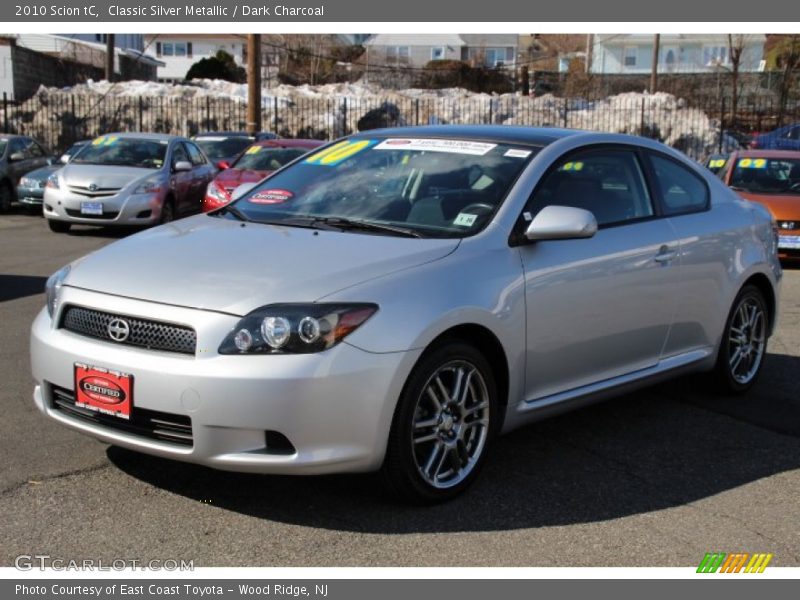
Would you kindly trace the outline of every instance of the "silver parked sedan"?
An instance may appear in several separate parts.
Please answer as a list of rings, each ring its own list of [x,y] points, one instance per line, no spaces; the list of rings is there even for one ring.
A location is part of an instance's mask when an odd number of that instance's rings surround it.
[[[47,304],[33,323],[31,347],[35,405],[49,418],[113,444],[161,456],[236,471],[306,474],[381,470],[391,487],[409,500],[427,502],[451,498],[475,480],[494,436],[544,416],[689,371],[710,371],[722,393],[744,393],[758,378],[775,320],[781,274],[772,219],[762,207],[743,201],[706,170],[661,143],[628,136],[552,129],[443,126],[372,131],[341,140],[288,165],[224,208],[131,236],[62,268],[47,281]]]
[[[216,171],[202,151],[191,141],[176,136],[146,133],[142,134],[109,134],[97,138],[80,149],[67,165],[50,175],[45,188],[43,213],[51,230],[55,232],[67,232],[73,224],[96,225],[148,225],[168,222],[179,216],[199,212],[206,188]]]

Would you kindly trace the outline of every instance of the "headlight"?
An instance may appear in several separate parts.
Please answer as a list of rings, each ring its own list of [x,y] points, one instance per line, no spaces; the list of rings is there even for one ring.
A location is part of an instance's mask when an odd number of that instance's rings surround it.
[[[72,268],[69,264],[56,272],[47,279],[45,288],[46,294],[46,304],[49,315],[52,318],[55,312],[59,298],[60,291],[63,283]]]
[[[56,172],[48,176],[46,186],[47,188],[56,189],[60,189],[60,181],[59,176],[57,172]]]
[[[236,326],[226,337],[219,349],[219,354],[263,354],[308,353],[320,352],[335,345],[360,326],[378,310],[377,305],[364,303],[350,304],[275,304],[259,308],[242,318]]]
[[[133,194],[155,194],[161,192],[161,182],[159,178],[148,178],[138,184],[138,186],[134,189]]]
[[[220,203],[228,203],[231,199],[231,195],[225,190],[217,182],[213,181],[208,184],[206,195],[210,197],[216,201]]]

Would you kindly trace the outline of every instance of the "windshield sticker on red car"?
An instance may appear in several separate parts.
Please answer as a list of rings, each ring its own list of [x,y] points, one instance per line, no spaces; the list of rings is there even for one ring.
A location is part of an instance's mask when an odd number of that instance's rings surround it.
[[[245,154],[251,155],[260,152],[262,148],[261,146],[252,146],[246,150]]]
[[[720,168],[725,166],[726,159],[711,159],[708,163],[708,167],[713,168]]]
[[[376,144],[378,140],[345,140],[314,154],[303,161],[306,164],[329,166],[335,166],[368,148]]]
[[[292,198],[295,195],[290,191],[283,189],[271,189],[267,190],[263,190],[256,193],[249,197],[248,201],[257,204],[275,204],[284,202]]]
[[[481,156],[485,155],[497,146],[496,144],[464,140],[442,139],[414,138],[390,138],[383,140],[379,145],[375,146],[375,150],[396,150],[400,149],[405,150],[441,152]]]
[[[766,168],[767,164],[767,160],[762,158],[743,158],[738,161],[738,167],[743,168],[747,168],[762,169]]]

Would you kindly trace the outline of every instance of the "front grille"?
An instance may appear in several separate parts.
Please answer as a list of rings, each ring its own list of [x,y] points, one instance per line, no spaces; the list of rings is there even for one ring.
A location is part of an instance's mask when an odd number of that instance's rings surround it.
[[[119,215],[119,211],[104,211],[101,215],[93,214],[83,214],[80,210],[72,209],[65,209],[68,216],[76,218],[89,219],[115,219]]]
[[[66,306],[61,321],[61,327],[71,332],[116,344],[136,346],[150,349],[194,355],[196,347],[196,332],[190,327],[110,313],[74,306]],[[111,339],[108,330],[109,323],[115,319],[120,319],[126,322],[129,328],[129,335],[124,341],[118,342]]]
[[[126,420],[115,416],[107,415],[80,407],[75,405],[75,393],[71,390],[51,385],[52,394],[51,401],[51,407],[64,414],[81,421],[93,423],[104,427],[147,438],[182,446],[193,446],[192,426],[190,417],[135,407],[132,407],[130,419]]]
[[[68,190],[76,194],[94,198],[112,196],[118,193],[122,188],[97,188],[93,190],[86,186],[79,186],[69,185]]]

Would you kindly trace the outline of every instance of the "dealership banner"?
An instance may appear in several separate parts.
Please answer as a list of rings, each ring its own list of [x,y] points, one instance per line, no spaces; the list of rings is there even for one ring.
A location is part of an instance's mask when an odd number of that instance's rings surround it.
[[[800,21],[800,3],[783,0],[760,0],[756,6],[752,3],[700,3],[687,0],[673,0],[669,2],[643,2],[639,0],[608,0],[601,2],[590,0],[563,3],[553,2],[520,2],[516,0],[493,0],[490,5],[476,0],[431,3],[424,0],[405,0],[401,2],[365,2],[361,0],[157,0],[118,0],[114,2],[99,2],[95,0],[61,0],[55,3],[31,0],[0,4],[0,21],[12,23],[33,22],[86,22],[109,23],[140,22],[228,22],[251,23],[328,22],[475,22],[710,22],[787,22]]]
[[[432,580],[356,580],[340,579],[318,580],[220,580],[200,579],[192,581],[181,580],[105,579],[65,579],[61,581],[50,579],[0,581],[0,597],[6,599],[67,600],[110,599],[129,600],[196,600],[200,598],[224,598],[228,600],[287,600],[298,599],[321,600],[420,600],[454,598],[461,600],[543,598],[646,598],[650,600],[666,600],[698,598],[703,594],[734,600],[754,597],[787,598],[796,597],[796,581],[780,579],[762,579],[757,583],[754,579],[728,578],[722,577],[713,584],[698,585],[694,580],[615,580],[611,579],[585,580],[546,580],[505,579],[483,580],[460,579]]]

